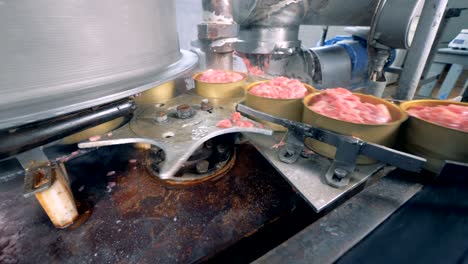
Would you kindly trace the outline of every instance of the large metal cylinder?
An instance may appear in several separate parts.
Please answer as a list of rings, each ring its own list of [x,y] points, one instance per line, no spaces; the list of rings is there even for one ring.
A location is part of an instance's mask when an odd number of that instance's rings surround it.
[[[69,1],[37,0],[5,0],[0,2],[0,59],[0,128],[10,127],[78,110],[122,98],[149,88],[173,78],[195,64],[196,56],[179,50],[174,1],[158,0],[91,0]]]

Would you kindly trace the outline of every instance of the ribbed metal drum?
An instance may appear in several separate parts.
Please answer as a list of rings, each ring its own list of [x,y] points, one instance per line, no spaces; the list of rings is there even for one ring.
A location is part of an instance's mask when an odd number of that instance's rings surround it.
[[[0,42],[0,129],[19,125],[113,101],[156,86],[174,78],[194,66],[198,58],[193,53],[179,50],[179,46],[176,25],[174,1],[158,0],[90,0],[68,1],[38,0],[0,0],[0,31],[2,38]]]

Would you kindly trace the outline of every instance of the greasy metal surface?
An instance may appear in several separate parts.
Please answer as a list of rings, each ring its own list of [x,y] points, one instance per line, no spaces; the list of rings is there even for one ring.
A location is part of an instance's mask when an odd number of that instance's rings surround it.
[[[362,165],[356,166],[356,170],[347,186],[342,188],[335,188],[326,184],[324,176],[331,164],[331,160],[318,155],[314,155],[310,158],[299,157],[298,162],[291,164],[287,164],[279,160],[277,150],[271,148],[284,137],[284,133],[277,132],[272,136],[266,136],[250,134],[246,135],[265,157],[286,179],[302,196],[313,207],[315,211],[319,212],[332,204],[347,193],[366,181],[370,176],[383,167],[383,164],[379,163],[370,165]]]
[[[239,147],[236,164],[228,174],[216,180],[182,187],[167,185],[146,172],[141,162],[143,153],[128,152],[128,148],[121,146],[100,149],[90,155],[75,159],[67,164],[69,174],[72,179],[72,190],[77,201],[84,207],[89,207],[91,213],[87,221],[80,226],[65,230],[56,230],[36,201],[22,198],[22,177],[0,184],[0,239],[2,247],[0,254],[0,262],[7,263],[190,263],[209,256],[254,233],[257,229],[292,210],[295,195],[291,188],[250,145],[243,145]],[[128,159],[138,158],[137,164],[128,163]],[[107,171],[116,170],[115,175],[106,176]],[[108,188],[110,182],[116,183],[115,187]]]
[[[88,148],[111,145],[134,143],[145,143],[155,145],[164,150],[166,159],[160,168],[159,177],[163,179],[171,179],[182,165],[192,154],[198,147],[209,139],[224,134],[238,132],[246,132],[259,133],[271,136],[272,130],[255,127],[248,128],[234,126],[230,128],[219,128],[216,126],[217,122],[223,119],[228,119],[234,111],[235,104],[239,102],[242,98],[209,100],[213,103],[213,110],[207,111],[200,111],[200,103],[204,98],[193,93],[189,92],[181,95],[163,104],[152,104],[140,105],[129,124],[113,132],[112,136],[104,136],[99,141],[79,143],[79,148]],[[186,104],[191,106],[196,112],[192,118],[184,119],[179,119],[175,117],[176,107],[182,104]],[[165,123],[156,123],[154,120],[158,111],[164,111],[168,113],[168,121]]]
[[[412,197],[422,188],[421,184],[414,182],[410,174],[397,170],[377,182],[352,198],[351,199],[282,244],[255,261],[255,263],[295,263],[299,264],[322,263],[332,263],[361,240],[398,209],[402,205]],[[385,250],[385,247],[380,249]]]

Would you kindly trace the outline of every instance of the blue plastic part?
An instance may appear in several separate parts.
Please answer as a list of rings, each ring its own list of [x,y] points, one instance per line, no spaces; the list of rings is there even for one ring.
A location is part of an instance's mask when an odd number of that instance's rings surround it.
[[[346,36],[337,36],[324,42],[324,46],[339,45],[343,47],[347,52],[350,58],[352,66],[351,78],[352,88],[362,87],[367,80],[368,74],[367,69],[368,65],[368,61],[367,40],[363,38],[357,36],[351,35]],[[391,65],[394,61],[396,57],[396,50],[392,49],[390,53],[390,56],[385,66]]]

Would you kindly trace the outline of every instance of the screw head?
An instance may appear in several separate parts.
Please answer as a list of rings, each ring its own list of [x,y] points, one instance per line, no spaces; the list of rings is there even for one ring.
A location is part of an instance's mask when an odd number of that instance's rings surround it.
[[[186,119],[192,117],[195,113],[191,106],[190,106],[186,104],[182,104],[178,106],[177,105],[176,111],[177,117],[181,119]]]
[[[158,111],[156,114],[155,121],[158,123],[163,123],[167,121],[168,117],[167,118],[167,113],[164,111]]]
[[[349,174],[347,170],[340,168],[335,168],[334,171],[334,176],[339,179],[340,179],[340,180],[344,178]]]

